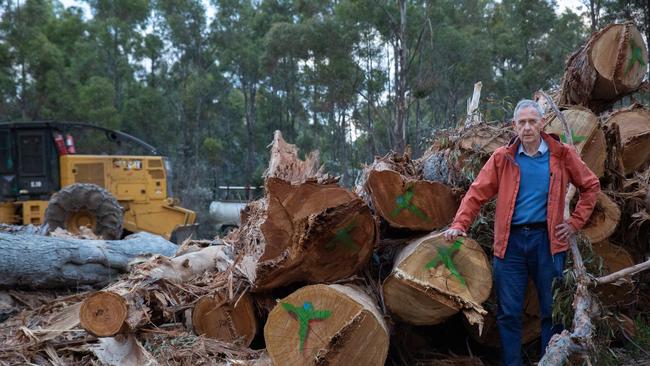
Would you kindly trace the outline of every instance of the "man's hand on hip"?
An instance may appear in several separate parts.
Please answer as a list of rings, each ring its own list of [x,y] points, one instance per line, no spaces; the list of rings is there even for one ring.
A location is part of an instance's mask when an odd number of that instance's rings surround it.
[[[567,223],[565,222],[555,227],[556,231],[556,237],[562,241],[565,241],[575,234],[575,233],[574,229]]]
[[[461,236],[465,237],[467,236],[465,232],[461,230],[452,228],[446,230],[443,234],[444,238],[448,241],[452,241],[456,239],[456,237]]]

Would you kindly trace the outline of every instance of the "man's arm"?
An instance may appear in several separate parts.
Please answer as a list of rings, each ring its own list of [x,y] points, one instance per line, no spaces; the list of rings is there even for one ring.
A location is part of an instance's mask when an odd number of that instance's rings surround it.
[[[600,190],[600,183],[598,178],[585,164],[574,149],[569,149],[566,163],[571,183],[577,188],[580,193],[578,201],[574,210],[567,222],[575,231],[580,230],[585,224],[591,215],[597,200],[597,195]]]
[[[459,235],[464,235],[475,218],[483,204],[496,195],[498,190],[498,182],[496,162],[495,159],[496,153],[494,153],[481,170],[462,200],[453,222],[450,227],[445,233],[445,237],[449,240],[454,239]]]

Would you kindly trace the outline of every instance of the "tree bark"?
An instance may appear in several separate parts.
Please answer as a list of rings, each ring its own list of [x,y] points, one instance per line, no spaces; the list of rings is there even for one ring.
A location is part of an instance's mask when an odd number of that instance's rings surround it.
[[[123,240],[86,240],[50,237],[35,235],[12,235],[0,232],[0,250],[3,254],[0,258],[0,287],[55,288],[74,288],[87,285],[96,286],[104,285],[130,269],[129,263],[136,258],[159,254],[172,256],[177,249],[176,245],[156,235],[141,232],[130,236]]]
[[[264,336],[269,354],[276,365],[383,365],[387,357],[389,342],[389,330],[377,306],[376,301],[358,288],[352,286],[319,284],[301,288],[280,301],[270,313],[264,329]],[[310,309],[318,316],[311,321],[305,320],[307,326],[303,328],[301,343],[300,319],[295,312],[296,307],[300,311]]]
[[[611,128],[619,134],[621,145],[621,149],[619,150],[622,167],[621,173],[626,176],[643,169],[650,164],[650,111],[638,104],[634,104],[631,106],[614,112],[606,119],[605,126]]]

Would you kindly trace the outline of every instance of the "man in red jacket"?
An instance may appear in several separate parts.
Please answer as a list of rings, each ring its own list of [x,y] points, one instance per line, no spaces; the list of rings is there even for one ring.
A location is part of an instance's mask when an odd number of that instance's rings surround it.
[[[497,149],[482,169],[464,197],[451,226],[444,234],[446,240],[453,240],[458,236],[464,236],[484,203],[496,195],[496,204],[493,251],[493,278],[498,301],[497,322],[501,340],[503,365],[521,365],[522,314],[525,294],[529,276],[533,280],[538,293],[541,323],[541,345],[543,354],[551,336],[561,330],[561,326],[552,325],[552,281],[562,275],[569,238],[582,228],[592,213],[600,187],[599,180],[586,166],[573,147],[560,142],[557,136],[541,132],[544,124],[543,112],[539,105],[531,100],[522,100],[517,105],[514,112],[513,126],[517,135],[508,145]],[[569,219],[564,220],[564,204],[567,187],[570,182],[580,191],[579,201]]]

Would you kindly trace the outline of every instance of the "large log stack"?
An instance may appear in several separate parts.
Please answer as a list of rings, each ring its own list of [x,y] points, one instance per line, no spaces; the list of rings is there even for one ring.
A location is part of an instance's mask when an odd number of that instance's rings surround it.
[[[98,291],[71,298],[12,317],[1,329],[0,364],[31,363],[178,364],[213,363],[274,365],[379,365],[404,362],[396,346],[405,329],[421,329],[435,346],[448,338],[439,329],[461,319],[469,326],[453,330],[486,346],[499,347],[491,269],[493,207],[488,205],[468,236],[449,243],[440,234],[451,222],[463,195],[491,154],[514,137],[510,123],[479,123],[470,125],[438,132],[430,148],[419,159],[412,159],[409,152],[378,157],[364,169],[354,191],[338,185],[338,178],[325,173],[316,151],[300,160],[297,147],[286,142],[278,130],[273,137],[269,166],[264,174],[265,196],[249,204],[241,213],[241,226],[226,237],[185,247],[174,256],[168,251],[135,266],[122,278],[111,272],[111,284]],[[648,58],[643,40],[633,24],[611,25],[591,37],[587,44],[569,59],[559,95],[561,111],[547,114],[545,130],[573,143],[588,167],[601,177],[603,188],[594,213],[581,234],[592,243],[596,260],[605,275],[630,266],[650,251],[650,112],[639,104],[608,111],[613,104],[640,88]],[[626,311],[637,299],[637,289],[632,281],[614,284],[601,276],[594,292],[606,307]],[[524,342],[539,338],[539,309],[535,289],[530,287],[525,305]],[[5,244],[35,241],[30,233],[0,234]],[[428,364],[454,364],[447,356],[433,356]],[[554,343],[559,349],[570,342],[565,339]],[[93,242],[100,250],[113,243]],[[562,117],[567,121],[570,137],[566,134]],[[540,365],[556,364],[546,359]],[[266,348],[256,352],[247,347]]]

